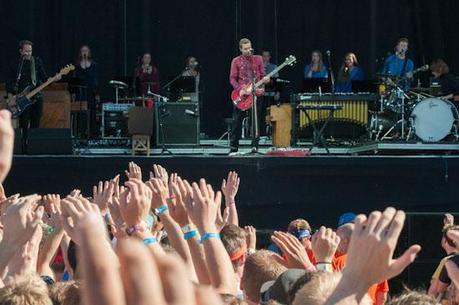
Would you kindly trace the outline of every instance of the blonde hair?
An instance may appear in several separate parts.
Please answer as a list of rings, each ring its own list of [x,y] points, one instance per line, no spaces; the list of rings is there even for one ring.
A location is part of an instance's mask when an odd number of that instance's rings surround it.
[[[245,246],[246,246],[246,234],[244,229],[232,224],[228,224],[222,229],[220,233],[222,242],[226,250],[229,255]],[[233,267],[235,270],[239,264],[240,259],[236,259],[238,260],[232,261]]]
[[[440,303],[438,302],[432,297],[423,292],[417,291],[406,291],[386,303],[388,305],[440,305]]]
[[[292,221],[291,221],[288,226],[288,230],[289,232],[295,230],[307,230],[311,232],[311,227],[309,223],[305,220],[303,219],[296,219]]]
[[[251,41],[247,38],[243,38],[241,39],[240,39],[239,43],[239,47],[240,47],[245,44],[251,43]]]
[[[54,305],[79,305],[81,302],[80,291],[81,287],[79,282],[73,281],[67,282],[60,282],[55,284],[50,288],[50,292],[49,294],[52,301]]]
[[[260,299],[260,289],[263,284],[268,281],[274,280],[288,269],[276,261],[273,256],[277,254],[267,250],[260,250],[247,257],[244,267],[244,271],[242,279],[242,282],[246,296],[250,301],[258,303]]]
[[[0,304],[7,305],[52,305],[52,302],[48,294],[48,288],[44,281],[37,275],[30,274],[22,276],[15,278],[12,282],[0,289]]]

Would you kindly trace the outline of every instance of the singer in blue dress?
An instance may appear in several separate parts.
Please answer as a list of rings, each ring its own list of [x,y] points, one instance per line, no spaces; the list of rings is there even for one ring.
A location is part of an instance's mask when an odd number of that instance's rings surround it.
[[[304,73],[304,79],[319,78],[328,78],[328,72],[327,68],[323,63],[323,58],[322,53],[318,50],[316,50],[312,52],[311,57],[311,63],[305,66]]]
[[[337,81],[335,88],[335,92],[347,93],[352,92],[352,81],[359,80],[364,80],[364,73],[358,64],[357,56],[353,53],[347,53],[345,56],[344,61],[339,71]]]

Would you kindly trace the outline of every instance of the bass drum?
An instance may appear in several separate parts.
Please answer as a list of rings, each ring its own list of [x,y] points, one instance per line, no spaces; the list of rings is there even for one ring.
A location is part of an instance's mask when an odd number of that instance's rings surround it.
[[[450,102],[436,98],[427,98],[415,105],[411,114],[410,117],[415,134],[422,140],[425,142],[437,142],[456,131],[456,123],[459,117],[457,108]]]

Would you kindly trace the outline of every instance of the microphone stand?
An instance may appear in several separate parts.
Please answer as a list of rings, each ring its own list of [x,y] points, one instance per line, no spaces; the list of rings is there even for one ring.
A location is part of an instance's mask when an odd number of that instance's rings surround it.
[[[169,98],[154,93],[149,90],[148,89],[147,95],[155,97],[159,100],[155,104],[155,106],[157,117],[159,127],[161,146],[161,155],[165,153],[167,153],[171,155],[174,154],[166,147],[165,140],[165,129],[166,127],[163,121],[163,116],[166,116],[162,113],[165,108],[164,108],[168,103]]]
[[[179,74],[166,84],[164,85],[162,89],[164,90],[165,89],[169,89],[167,90],[171,89],[169,87],[182,76],[184,72],[190,70],[189,66],[188,68],[187,66],[186,68],[182,70]]]
[[[332,67],[331,56],[331,52],[327,51],[328,66],[331,85],[331,89],[333,96],[335,92],[335,80],[334,73]]]

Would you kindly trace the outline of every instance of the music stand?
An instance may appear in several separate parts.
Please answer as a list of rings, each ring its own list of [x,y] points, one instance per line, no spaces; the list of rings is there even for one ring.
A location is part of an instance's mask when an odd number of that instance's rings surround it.
[[[331,92],[331,84],[328,79],[329,78],[308,78],[303,80],[303,92]]]

